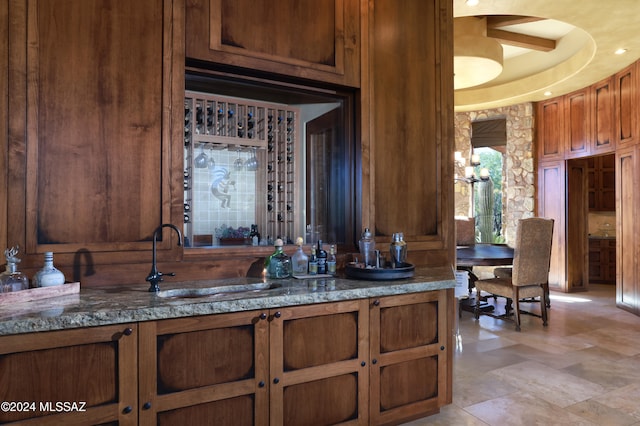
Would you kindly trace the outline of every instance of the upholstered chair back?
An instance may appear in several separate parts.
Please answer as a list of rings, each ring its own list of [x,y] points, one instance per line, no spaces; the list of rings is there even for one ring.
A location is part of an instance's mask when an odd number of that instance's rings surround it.
[[[549,272],[554,219],[536,218],[521,219],[518,223],[513,264],[512,283],[517,286],[523,286],[547,283]]]

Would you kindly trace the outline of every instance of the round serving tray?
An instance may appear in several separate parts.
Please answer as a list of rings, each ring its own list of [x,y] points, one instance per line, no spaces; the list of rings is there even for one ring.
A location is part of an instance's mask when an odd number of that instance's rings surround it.
[[[391,268],[364,268],[360,266],[363,264],[355,264],[351,263],[346,265],[345,270],[347,277],[366,280],[379,281],[400,279],[413,277],[415,268],[415,266],[405,262],[401,267]]]

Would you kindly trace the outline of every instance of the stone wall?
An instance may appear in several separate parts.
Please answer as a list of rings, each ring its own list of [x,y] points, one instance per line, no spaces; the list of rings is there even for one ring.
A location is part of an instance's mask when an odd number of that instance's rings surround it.
[[[471,144],[471,123],[474,121],[505,117],[506,121],[507,142],[503,164],[503,231],[507,244],[514,245],[516,228],[518,219],[534,216],[535,200],[535,175],[533,153],[533,137],[534,129],[533,104],[529,103],[515,105],[488,110],[469,112],[458,112],[455,116],[455,150],[461,152],[464,158],[470,158]],[[463,182],[455,182],[455,216],[468,216],[470,208],[470,185]],[[456,169],[457,175],[464,176],[464,170],[461,166]]]

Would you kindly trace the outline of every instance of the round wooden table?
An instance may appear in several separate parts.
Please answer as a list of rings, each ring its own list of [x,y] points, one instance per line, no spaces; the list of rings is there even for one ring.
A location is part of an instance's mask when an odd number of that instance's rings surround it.
[[[473,266],[499,266],[510,265],[513,263],[514,249],[504,244],[493,244],[482,243],[469,246],[458,246],[456,250],[457,264],[457,269],[461,270],[465,270],[469,272],[469,283],[468,288],[469,294],[469,298],[461,301],[460,308],[466,311],[473,312],[475,305],[475,299],[471,297],[471,292],[475,285],[477,278],[472,272]],[[480,310],[493,311],[493,306],[482,303]]]
[[[510,265],[513,263],[514,249],[505,244],[488,244],[482,243],[469,246],[458,246],[456,251],[457,263],[458,267],[470,268],[474,266],[493,266]]]

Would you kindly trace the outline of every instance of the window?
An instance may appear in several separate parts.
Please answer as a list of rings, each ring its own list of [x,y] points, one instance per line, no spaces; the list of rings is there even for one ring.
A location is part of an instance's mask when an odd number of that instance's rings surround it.
[[[476,176],[480,176],[480,168],[488,169],[490,180],[480,180],[475,186],[474,200],[476,224],[480,242],[487,243],[499,243],[504,242],[502,218],[503,208],[503,184],[504,156],[507,141],[506,132],[506,118],[498,118],[472,122],[471,142],[473,153],[480,156],[480,165],[476,167]]]
[[[192,247],[210,247],[251,244],[250,231],[255,226],[261,237],[260,245],[271,245],[276,238],[282,238],[286,244],[293,244],[299,235],[309,245],[320,239],[329,244],[352,243],[354,223],[354,177],[355,153],[351,111],[353,103],[351,94],[323,90],[301,89],[188,74],[185,95],[184,181],[185,201],[184,226],[185,236]]]

